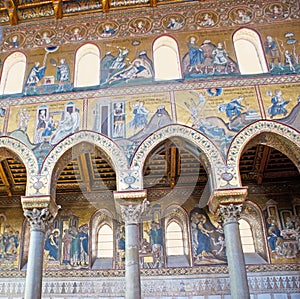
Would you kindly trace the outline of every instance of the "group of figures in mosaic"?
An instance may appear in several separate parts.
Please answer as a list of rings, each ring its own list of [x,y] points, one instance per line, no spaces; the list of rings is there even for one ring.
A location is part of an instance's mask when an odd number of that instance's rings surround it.
[[[181,264],[180,256],[185,256],[182,266],[197,266],[215,264],[226,264],[226,246],[224,232],[219,218],[197,207],[190,212],[189,220],[184,219],[183,213],[178,210],[174,211],[174,215],[168,218],[166,226],[163,219],[159,218],[160,211],[156,210],[152,218],[142,220],[139,226],[139,246],[140,266],[146,269],[167,267],[171,265],[170,257],[175,256]],[[105,267],[121,269],[125,268],[125,246],[126,242],[125,227],[123,222],[117,221],[112,226],[105,221],[98,223],[98,227],[92,229],[85,223],[81,222],[80,217],[68,212],[68,215],[58,215],[46,233],[44,248],[44,267],[49,270],[62,269],[105,269]],[[251,221],[265,221],[266,233],[265,240],[252,241],[252,244],[266,243],[270,253],[271,262],[279,262],[294,261],[299,258],[300,246],[300,224],[299,217],[290,209],[277,209],[274,205],[264,210],[265,220],[254,219]],[[19,232],[6,222],[6,216],[1,213],[0,254],[0,269],[15,269],[19,267],[19,259],[26,260],[24,253],[28,252],[28,248],[24,248],[24,231],[20,237]],[[189,238],[190,249],[186,249],[182,240]],[[189,221],[190,232],[186,231],[185,221]],[[253,209],[249,208],[249,215],[245,214],[246,219],[250,217]],[[108,229],[103,234],[99,233],[106,225]],[[168,240],[178,239],[173,245]],[[93,244],[89,240],[92,234],[97,234],[92,238]],[[107,256],[111,261],[107,264]],[[260,215],[256,211],[253,215]],[[106,255],[110,248],[111,253]],[[24,230],[30,230],[28,226]],[[263,258],[267,258],[265,252]],[[191,261],[188,257],[191,253]],[[278,213],[279,217],[273,214]],[[107,237],[110,233],[112,237]]]
[[[163,78],[155,78],[154,73],[158,74],[157,66],[149,56],[146,50],[138,50],[142,42],[137,40],[133,42],[134,49],[117,45],[110,45],[111,50],[106,52],[101,59],[99,55],[99,62],[95,61],[95,64],[100,64],[100,75],[96,74],[99,78],[90,79],[95,83],[84,85],[79,85],[79,87],[87,89],[92,88],[106,88],[120,84],[139,84],[143,83],[151,84],[164,79]],[[54,32],[49,31],[38,32],[38,37],[34,38],[42,45],[46,45],[43,61],[36,60],[30,68],[24,81],[23,92],[24,95],[32,95],[56,93],[77,90],[78,81],[75,85],[73,80],[77,81],[70,66],[70,57],[61,57],[57,58],[57,54],[60,47],[53,43]],[[176,76],[177,79],[183,78],[188,79],[203,78],[209,76],[235,76],[240,75],[240,67],[233,56],[226,50],[226,41],[221,41],[214,43],[209,39],[204,39],[201,43],[198,36],[191,35],[187,44],[187,53],[182,57],[181,70]],[[286,32],[283,38],[268,35],[263,45],[265,55],[268,60],[269,74],[297,74],[300,70],[300,66],[298,50],[298,40],[293,32]],[[4,41],[4,44],[10,47],[18,48],[20,36],[16,34]],[[114,30],[110,27],[110,24],[106,24],[104,30],[101,34],[106,36],[113,33]],[[73,38],[80,40],[80,34],[77,27],[75,28]],[[87,46],[90,44],[86,44],[81,47]],[[157,56],[153,59],[159,59]]]

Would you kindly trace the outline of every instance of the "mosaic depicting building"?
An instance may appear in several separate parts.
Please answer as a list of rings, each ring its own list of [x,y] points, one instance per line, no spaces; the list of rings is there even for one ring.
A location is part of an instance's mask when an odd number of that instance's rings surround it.
[[[226,0],[171,1],[141,0],[1,0],[0,8],[0,299],[116,298],[139,299],[295,299],[300,298],[300,71],[300,2],[296,0]]]

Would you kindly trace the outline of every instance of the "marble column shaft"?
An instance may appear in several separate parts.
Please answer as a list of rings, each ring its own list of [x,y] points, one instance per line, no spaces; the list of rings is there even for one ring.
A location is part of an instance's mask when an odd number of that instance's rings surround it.
[[[221,216],[223,219],[223,226],[225,238],[226,250],[229,272],[230,279],[231,299],[248,299],[250,298],[245,265],[244,254],[243,254],[238,221],[242,207],[241,203],[240,205],[229,204],[231,205],[220,205],[219,211]]]
[[[141,217],[149,203],[145,198],[143,202],[141,202],[132,204],[120,205],[122,218],[125,223],[125,282],[126,286],[125,297],[127,299],[141,299],[141,292],[140,271],[139,248],[138,225],[141,221]]]
[[[43,265],[44,247],[45,233],[48,226],[52,221],[53,217],[48,208],[39,209],[35,208],[31,209],[25,209],[24,214],[30,223],[30,238],[28,259],[26,277],[25,294],[24,299],[40,299],[42,295],[42,277]]]

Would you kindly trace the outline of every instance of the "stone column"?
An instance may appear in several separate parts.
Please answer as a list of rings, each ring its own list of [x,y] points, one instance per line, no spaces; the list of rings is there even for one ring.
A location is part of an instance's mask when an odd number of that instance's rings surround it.
[[[49,195],[44,197],[22,197],[22,204],[24,212],[24,215],[30,223],[30,238],[26,277],[25,294],[24,299],[40,299],[42,294],[42,277],[43,265],[44,247],[45,233],[49,224],[51,224],[57,214],[58,208],[55,203],[51,199]]]
[[[140,265],[139,254],[139,246],[138,225],[141,221],[141,217],[149,203],[146,199],[146,190],[139,190],[141,191],[119,192],[115,192],[114,195],[117,205],[117,209],[121,212],[122,219],[125,223],[125,283],[126,287],[125,296],[126,299],[141,299]]]
[[[215,191],[209,205],[212,212],[217,212],[222,219],[225,238],[226,250],[229,272],[231,296],[232,299],[249,299],[250,297],[248,284],[245,263],[242,247],[238,222],[244,201],[247,195],[247,188],[238,188],[236,189],[227,189]]]

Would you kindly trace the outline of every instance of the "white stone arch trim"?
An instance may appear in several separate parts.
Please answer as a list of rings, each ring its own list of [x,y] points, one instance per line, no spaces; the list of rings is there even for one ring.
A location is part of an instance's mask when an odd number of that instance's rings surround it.
[[[179,137],[186,140],[194,145],[200,149],[203,153],[209,164],[211,171],[210,175],[211,177],[211,187],[216,188],[220,187],[225,182],[222,177],[225,167],[224,161],[221,154],[216,147],[208,138],[197,131],[189,127],[181,125],[176,124],[163,127],[163,128],[158,130],[146,138],[140,145],[136,151],[132,159],[131,165],[131,169],[139,172],[139,177],[142,178],[143,172],[144,164],[148,156],[151,152],[156,146],[169,138],[174,137]],[[139,187],[142,188],[142,181]]]
[[[120,174],[128,169],[128,163],[123,151],[115,144],[112,140],[105,136],[91,131],[81,131],[67,137],[63,140],[52,149],[47,156],[44,161],[41,168],[41,178],[43,182],[46,194],[51,194],[51,189],[53,173],[56,164],[59,160],[67,151],[71,149],[75,146],[81,143],[88,143],[93,145],[103,151],[111,163],[111,165],[116,173],[117,181],[118,186],[118,178],[120,178]]]
[[[37,182],[36,175],[38,172],[38,165],[37,160],[34,154],[31,149],[30,149],[23,143],[18,140],[11,137],[2,136],[1,138],[0,136],[0,148],[4,148],[7,149],[18,157],[22,162],[25,166],[27,175],[26,194],[27,196],[31,195],[36,194],[36,184]]]
[[[276,140],[281,139],[281,140],[290,143],[289,152],[285,152],[278,148],[275,143],[273,145],[271,140],[265,143],[281,151],[285,154],[295,163],[296,167],[300,170],[300,136],[299,132],[292,128],[278,122],[272,121],[260,121],[253,123],[237,134],[233,140],[228,150],[227,163],[228,172],[237,177],[234,178],[239,181],[239,186],[241,183],[241,179],[239,173],[239,162],[243,151],[247,144],[257,136],[263,133],[269,133],[278,137]]]

